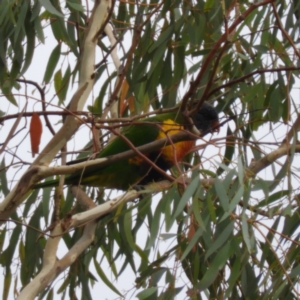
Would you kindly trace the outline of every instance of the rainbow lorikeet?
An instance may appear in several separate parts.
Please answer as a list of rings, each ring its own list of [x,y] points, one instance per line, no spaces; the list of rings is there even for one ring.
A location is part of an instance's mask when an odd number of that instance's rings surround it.
[[[69,185],[74,184],[78,184],[90,186],[121,189],[126,191],[130,186],[142,185],[165,178],[159,171],[154,169],[149,163],[144,161],[143,158],[137,155],[131,158],[122,160],[103,167],[95,166],[90,166],[82,170],[76,172],[66,177],[65,184]],[[185,120],[179,111],[169,112],[140,120],[137,124],[130,125],[122,129],[121,134],[125,137],[136,147],[144,145],[159,139],[166,138],[166,135],[172,135],[184,130],[184,126]],[[161,169],[166,171],[182,160],[195,144],[195,140],[186,140],[165,146],[158,150],[144,154]],[[219,120],[217,111],[210,104],[204,103],[196,114],[192,116],[193,123],[202,133],[210,131],[219,131]],[[98,154],[97,158],[102,158],[121,153],[131,149],[129,145],[121,136],[117,136]],[[54,186],[58,185],[58,180],[54,180],[38,184],[34,188]]]

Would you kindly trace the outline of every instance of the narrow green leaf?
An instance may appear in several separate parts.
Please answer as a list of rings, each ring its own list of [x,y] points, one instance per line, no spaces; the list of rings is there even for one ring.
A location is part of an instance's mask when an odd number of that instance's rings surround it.
[[[9,270],[11,265],[12,265],[13,256],[14,256],[16,249],[18,249],[18,246],[17,246],[20,239],[21,233],[21,226],[16,226],[14,229],[9,241],[9,245],[8,246],[2,254],[3,260],[5,264],[4,264],[7,270]]]
[[[230,202],[228,209],[228,211],[226,211],[220,220],[220,222],[221,222],[227,218],[235,209],[237,205],[242,198],[244,191],[244,185],[240,185],[239,189],[238,190],[233,198]]]
[[[62,80],[62,73],[60,68],[55,74],[54,77],[54,85],[56,93],[57,94],[58,94],[61,88]],[[58,96],[59,98],[59,95]]]
[[[200,227],[204,229],[205,231],[205,225],[203,220],[200,214],[200,210],[201,208],[199,206],[199,201],[198,197],[193,197],[192,205],[192,209],[194,217],[197,222],[199,226]]]
[[[293,268],[290,274],[290,277],[291,279],[296,278],[299,276],[300,272],[300,264],[297,265],[297,266]]]
[[[237,177],[237,173],[235,169],[230,170],[229,168],[228,172],[229,171],[226,175],[226,176],[222,181],[223,186],[225,190],[229,190],[229,189],[233,188],[232,182],[233,184],[233,179],[236,175]],[[234,189],[236,189],[235,187]]]
[[[148,51],[150,54],[156,49],[161,46],[164,42],[172,36],[174,28],[174,26],[170,26],[164,31],[163,31],[159,37],[150,48]]]
[[[61,73],[56,76],[58,76],[57,81],[58,81],[57,83],[56,92],[59,99],[59,103],[57,104],[61,105],[64,102],[66,98],[70,80],[71,74],[71,70],[69,65],[63,77],[62,79],[61,69],[55,75],[59,72]],[[55,80],[55,76],[54,79]],[[55,83],[55,81],[53,82]]]
[[[23,211],[23,217],[27,217],[29,211],[32,206],[33,203],[35,203],[38,195],[39,191],[38,189],[34,190],[33,190],[29,197],[27,199],[25,203],[25,205]],[[48,214],[49,212],[49,206],[48,208]]]
[[[21,280],[23,285],[25,285],[29,282],[40,262],[40,260],[35,259],[41,254],[40,249],[41,251],[41,240],[37,240],[40,235],[40,233],[36,230],[40,230],[40,216],[42,212],[42,203],[39,203],[38,207],[35,210],[29,222],[29,227],[25,235],[25,251],[24,262],[21,266]]]
[[[173,239],[177,237],[177,234],[173,233],[175,234],[168,233],[164,233],[166,234],[160,234],[160,237],[164,240]]]
[[[10,191],[9,191],[7,183],[6,170],[7,172],[5,164],[5,160],[3,157],[3,159],[0,166],[1,171],[0,172],[0,186],[1,190],[6,197]]]
[[[181,257],[180,258],[181,261],[183,261],[190,252],[194,246],[198,241],[198,240],[203,233],[204,229],[199,227],[193,237],[189,242],[187,247],[184,251]]]
[[[222,163],[227,166],[231,163],[235,149],[234,144],[235,146],[235,141],[232,137],[232,132],[229,126],[228,125],[226,137],[227,135],[226,142],[226,146],[225,153],[223,158]],[[224,172],[224,169],[220,167],[219,167],[217,171],[218,176]]]
[[[207,271],[206,272],[198,285],[199,290],[203,290],[205,289],[212,284],[219,273],[219,271],[224,265],[229,258],[230,250],[230,244],[229,242],[225,244],[225,245],[220,251],[214,258],[212,262],[211,262]]]
[[[39,1],[44,8],[49,12],[59,17],[63,18],[65,16],[59,12],[52,4],[50,1],[51,0],[39,0]]]
[[[174,74],[173,81],[174,85],[178,85],[178,84],[182,79],[184,82],[183,77],[185,76],[184,74],[186,73],[185,58],[185,47],[183,46],[179,47],[176,47],[174,50]]]
[[[67,288],[70,284],[70,277],[68,277],[62,282],[61,286],[57,289],[57,294],[59,294],[63,293],[64,290],[67,289]]]
[[[42,195],[42,211],[41,218],[43,215],[45,222],[45,224],[48,224],[48,220],[50,220],[49,215],[49,207],[51,206],[50,201],[52,201],[51,193],[53,190],[54,189],[50,187],[48,188],[43,188]],[[64,197],[63,195],[61,200],[62,202],[65,200]],[[53,178],[52,176],[51,179]]]
[[[206,2],[205,0],[204,10],[205,12],[209,11],[213,8],[215,0],[207,0]]]
[[[153,300],[159,299],[161,300],[168,299],[176,299],[181,298],[180,295],[178,295],[182,290],[186,288],[185,286],[174,288],[172,284],[171,286],[173,287],[167,289],[158,296],[160,297]],[[175,278],[174,277],[172,281],[170,281],[171,285],[175,280]],[[177,296],[179,297],[176,297]]]
[[[6,273],[4,277],[4,281],[3,294],[2,299],[4,300],[8,299],[9,292],[11,284],[12,275],[10,269],[7,269]]]
[[[21,68],[20,75],[22,75],[26,72],[28,68],[31,64],[35,48],[35,33],[34,29],[31,24],[29,25],[27,21],[25,24],[25,28],[27,37],[27,41],[26,48],[25,58],[22,69]]]
[[[239,182],[242,186],[243,184],[244,175],[245,171],[244,173],[244,168],[241,156],[238,156],[238,176]]]
[[[245,55],[241,53],[237,53],[238,56],[243,60],[248,60],[249,58]]]
[[[130,210],[125,214],[124,219],[124,221],[123,226],[124,224],[124,229],[126,237],[126,239],[131,249],[135,249],[136,245],[135,244],[134,238],[132,234],[132,217],[131,210]]]
[[[16,41],[24,39],[23,38],[23,33],[25,20],[28,9],[28,1],[23,1],[22,4],[21,9],[18,15],[18,18],[17,25],[14,31],[14,41],[16,44],[20,44]]]
[[[23,240],[20,240],[19,245],[19,255],[21,263],[25,262],[24,261],[25,255],[25,249],[24,245]]]
[[[164,201],[160,201],[156,208],[153,218],[149,223],[150,227],[150,235],[145,250],[149,250],[154,244],[157,240],[159,228],[161,226],[160,221],[161,216],[163,212],[162,209],[163,204],[164,206]]]
[[[263,207],[267,206],[272,203],[282,199],[287,196],[290,195],[290,190],[281,190],[265,198],[264,200],[260,201],[257,207]]]
[[[9,101],[11,103],[17,107],[18,107],[18,104],[13,94],[12,93],[11,88],[13,87],[11,87],[9,82],[5,83],[2,87],[1,85],[2,93]]]
[[[295,231],[299,228],[299,223],[300,207],[299,207],[293,212],[292,216],[286,216],[284,223],[284,226],[282,232],[283,234],[288,236],[292,236]]]
[[[223,185],[220,179],[216,178],[214,184],[216,192],[219,198],[221,204],[225,212],[228,211],[229,207],[229,201],[226,190],[225,190]]]
[[[178,215],[183,211],[187,203],[191,198],[199,186],[199,178],[196,176],[192,181],[185,191],[180,200],[173,215],[172,220],[175,220]]]
[[[165,53],[166,44],[163,44],[161,47],[157,48],[153,54],[152,54],[153,56],[151,60],[151,65],[150,69],[147,74],[147,78],[150,78],[156,69],[157,68],[161,68],[162,66],[162,59]]]
[[[192,270],[194,279],[195,278],[200,278],[201,276],[201,271],[203,268],[203,266],[201,265],[203,261],[202,257],[202,253],[200,254],[199,248],[197,248],[193,256],[194,260],[193,259],[193,263]],[[184,263],[185,261],[182,262],[182,267],[185,268]]]
[[[212,195],[211,192],[208,192],[206,198],[206,202],[207,206],[210,216],[211,219],[215,224],[216,220],[216,215],[215,206],[212,199]]]
[[[60,57],[61,45],[62,44],[58,44],[53,50],[51,54],[48,62],[47,65],[43,80],[45,83],[49,83],[52,77],[54,71],[56,67]]]
[[[112,281],[108,279],[105,273],[102,269],[99,264],[94,257],[94,265],[96,270],[98,274],[102,280],[107,286],[108,287],[117,294],[122,297],[123,296],[118,290],[112,282]]]
[[[38,18],[37,17],[34,21],[34,26],[36,34],[36,38],[44,44],[45,44],[45,38],[43,28],[41,24],[41,20]]]
[[[229,299],[231,291],[236,287],[236,284],[241,272],[241,258],[239,257],[238,256],[235,260],[231,269],[229,280],[227,281],[228,285],[228,288],[226,288],[225,297],[225,299]]]
[[[229,223],[219,235],[218,237],[208,249],[205,256],[205,260],[209,258],[212,254],[225,244],[229,239],[229,237],[233,232],[234,223],[233,222],[229,222]]]
[[[76,3],[69,0],[68,2],[67,0],[67,4],[76,11],[83,12],[84,10],[81,4],[80,3]]]
[[[252,251],[251,243],[250,239],[249,230],[248,226],[247,217],[245,213],[245,211],[242,215],[242,232],[243,238],[247,247],[247,248],[250,254]]]
[[[54,293],[52,288],[51,288],[47,295],[47,296],[46,300],[53,300],[54,298]]]
[[[277,284],[274,289],[275,292],[274,293],[272,296],[274,296],[271,298],[275,299],[279,299],[282,297],[279,297],[280,294],[287,285],[287,280],[282,280],[280,283],[280,285]],[[293,299],[292,296],[290,299]],[[290,298],[286,298],[288,299]]]
[[[4,229],[1,229],[0,234],[0,253],[4,252],[3,251],[3,248],[6,235],[7,231],[6,228],[2,228]],[[3,263],[3,258],[0,254],[0,264],[2,264],[3,266],[4,261]]]
[[[151,282],[154,286],[155,285],[159,284],[159,282],[162,276],[166,273],[167,269],[165,268],[157,268],[157,270],[156,271],[152,273],[151,278]]]
[[[266,53],[270,50],[269,49],[266,45],[262,45],[262,44],[260,45],[255,45],[252,47],[256,49],[257,51],[258,49],[258,52],[262,53]]]
[[[137,294],[136,297],[140,300],[146,299],[147,298],[153,294],[158,290],[158,287],[149,287],[151,288],[146,289],[143,291]]]

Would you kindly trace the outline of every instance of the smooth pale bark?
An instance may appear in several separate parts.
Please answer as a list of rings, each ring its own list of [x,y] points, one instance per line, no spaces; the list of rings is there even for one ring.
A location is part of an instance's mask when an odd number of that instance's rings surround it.
[[[25,173],[16,185],[4,200],[0,204],[0,220],[6,220],[17,207],[26,197],[31,186],[42,178],[39,175],[37,166],[47,166],[77,130],[81,123],[80,118],[71,115],[66,117],[64,124],[41,152],[31,166]],[[94,85],[94,76],[95,54],[97,42],[101,29],[107,18],[111,7],[111,1],[103,1],[97,0],[95,4],[89,23],[86,33],[84,42],[82,55],[80,59],[80,71],[78,88],[71,100],[69,107],[70,111],[75,111],[82,110]]]
[[[81,189],[74,186],[73,185],[72,190],[73,195],[78,199],[76,200],[89,209],[84,212],[76,214],[69,219],[67,218],[58,222],[52,231],[50,236],[47,241],[43,259],[43,267],[39,274],[23,289],[17,299],[20,300],[25,300],[33,299],[49,285],[56,277],[73,263],[78,257],[93,241],[98,218],[113,211],[121,204],[136,199],[141,193],[134,190],[126,192],[125,194],[97,206]],[[71,228],[79,227],[79,226],[85,225],[84,231],[81,237],[74,245],[61,259],[57,259],[57,255],[58,245],[63,234]],[[170,182],[166,181],[163,181],[158,184],[153,183],[148,185],[143,193],[147,192],[152,192],[152,188],[161,190],[170,187]]]

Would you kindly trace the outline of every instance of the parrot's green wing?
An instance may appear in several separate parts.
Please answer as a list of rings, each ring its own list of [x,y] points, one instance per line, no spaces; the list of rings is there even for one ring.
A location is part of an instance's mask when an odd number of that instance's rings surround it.
[[[143,178],[147,175],[151,167],[148,163],[143,161],[141,157],[135,156],[135,157],[116,162],[104,167],[90,166],[85,169],[75,173],[66,178],[66,184],[79,184],[93,186],[102,186],[109,188],[126,189],[141,182]],[[171,121],[173,128],[175,115],[171,113],[172,114],[165,114],[141,120],[127,127],[122,130],[122,136],[118,136],[103,149],[97,158],[102,158],[107,157],[124,152],[131,149],[125,139],[129,140],[135,147],[138,147],[152,142],[162,137],[161,134],[161,128],[165,123],[169,124]],[[178,123],[177,128],[182,127]]]

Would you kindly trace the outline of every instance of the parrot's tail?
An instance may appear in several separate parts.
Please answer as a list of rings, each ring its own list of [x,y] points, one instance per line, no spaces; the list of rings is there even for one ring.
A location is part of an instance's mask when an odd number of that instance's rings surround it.
[[[34,189],[49,187],[53,187],[58,186],[59,182],[56,178],[55,180],[52,180],[40,183],[33,186],[33,190]]]

